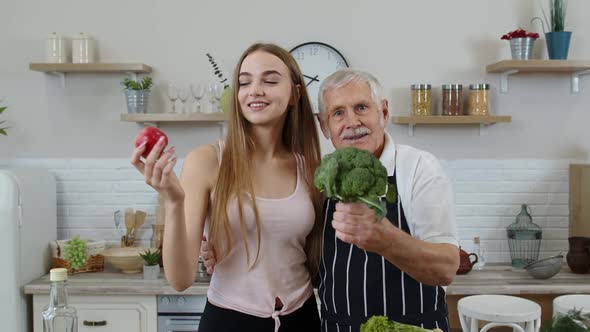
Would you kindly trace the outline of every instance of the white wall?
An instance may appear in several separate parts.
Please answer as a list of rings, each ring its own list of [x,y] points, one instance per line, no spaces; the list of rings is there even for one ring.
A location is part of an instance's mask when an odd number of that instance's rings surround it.
[[[443,162],[443,166],[453,181],[455,192],[457,223],[462,246],[467,251],[471,250],[474,236],[479,236],[489,252],[489,260],[495,262],[509,262],[508,242],[506,236],[506,227],[515,221],[515,217],[520,211],[520,203],[528,203],[531,208],[534,222],[543,228],[543,240],[541,244],[541,257],[567,251],[569,174],[567,160],[503,160],[457,160]],[[117,245],[119,238],[114,229],[113,212],[130,207],[148,212],[148,218],[137,237],[144,246],[149,244],[157,199],[155,191],[146,185],[140,176],[125,159],[14,159],[7,163],[0,162],[0,166],[46,166],[57,176],[58,194],[58,237],[62,239],[80,235],[84,238],[105,239]],[[181,168],[181,159],[176,171]]]
[[[590,75],[580,79],[580,94],[571,94],[568,76],[559,74],[521,74],[510,77],[510,94],[498,94],[499,76],[485,73],[485,65],[510,57],[508,42],[499,40],[501,35],[520,26],[528,29],[531,17],[541,15],[535,0],[373,1],[271,1],[64,1],[18,1],[0,0],[0,97],[9,108],[2,117],[12,126],[7,137],[0,137],[0,165],[44,165],[56,173],[59,185],[59,231],[62,238],[75,234],[116,240],[112,225],[112,212],[129,206],[144,208],[153,215],[156,197],[127,162],[134,137],[142,126],[118,121],[125,108],[120,82],[123,76],[111,74],[79,74],[67,76],[67,88],[61,88],[57,77],[27,70],[29,62],[43,62],[45,37],[54,30],[71,37],[80,32],[90,34],[98,41],[99,59],[103,62],[141,62],[153,66],[156,86],[150,101],[150,112],[162,112],[166,107],[166,87],[168,83],[214,82],[215,78],[204,53],[212,53],[228,75],[242,51],[255,40],[275,42],[289,49],[300,43],[314,40],[328,43],[340,50],[352,66],[374,73],[382,82],[394,115],[408,114],[410,83],[431,83],[439,96],[441,83],[492,83],[492,114],[513,115],[513,123],[490,126],[487,136],[478,136],[478,127],[416,127],[416,136],[408,138],[406,126],[390,125],[388,129],[397,142],[426,149],[445,161],[445,167],[455,182],[458,218],[463,245],[468,247],[473,236],[480,235],[489,246],[493,260],[507,260],[504,229],[514,218],[521,202],[532,204],[535,220],[546,230],[542,253],[549,254],[567,248],[568,190],[567,164],[572,160],[590,160],[590,132],[586,128],[590,118]],[[567,25],[574,33],[570,53],[570,59],[588,59],[590,52],[590,1],[570,0]],[[163,125],[180,158],[195,146],[212,142],[218,138],[219,130],[215,125]],[[536,44],[537,57],[546,58],[544,40]],[[148,221],[141,236],[144,240],[150,237]]]
[[[491,126],[488,136],[479,137],[475,127],[428,128],[418,127],[415,137],[409,138],[404,126],[391,125],[390,129],[397,141],[426,149],[445,159],[476,158],[536,158],[541,159],[588,158],[590,133],[585,127],[590,121],[590,75],[581,79],[581,94],[571,94],[567,75],[521,74],[510,79],[510,94],[498,95],[499,75],[485,73],[485,65],[509,57],[509,44],[499,39],[501,35],[520,26],[529,28],[529,20],[540,13],[535,0],[373,1],[271,1],[84,1],[18,1],[0,0],[2,16],[0,23],[0,95],[10,107],[4,116],[13,125],[8,138],[0,137],[0,155],[4,158],[17,157],[120,158],[129,156],[132,140],[141,126],[119,121],[119,114],[126,111],[118,75],[77,74],[68,76],[66,89],[62,89],[55,77],[28,70],[28,63],[44,61],[44,38],[54,30],[72,37],[79,32],[89,33],[98,41],[99,57],[102,62],[144,62],[154,67],[153,76],[157,85],[152,100],[151,112],[161,112],[166,105],[165,88],[168,82],[182,84],[215,80],[205,54],[211,52],[229,75],[241,52],[254,41],[273,41],[288,48],[310,40],[327,42],[341,51],[351,65],[376,74],[382,82],[395,114],[408,114],[409,84],[425,81],[434,85],[438,95],[442,83],[455,82],[466,84],[485,81],[492,83],[492,113],[513,115],[513,123]],[[570,0],[568,26],[574,33],[569,58],[584,59],[590,54],[590,23],[587,19],[590,1]],[[216,126],[167,125],[162,128],[168,132],[181,157],[193,147],[214,140],[219,133]],[[537,45],[538,57],[546,56],[542,39]]]

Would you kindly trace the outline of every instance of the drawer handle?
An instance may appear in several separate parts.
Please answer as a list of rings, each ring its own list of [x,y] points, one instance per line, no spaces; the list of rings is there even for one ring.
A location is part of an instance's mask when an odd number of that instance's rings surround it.
[[[84,326],[105,326],[107,325],[107,321],[106,320],[100,321],[90,321],[84,320],[83,323]]]

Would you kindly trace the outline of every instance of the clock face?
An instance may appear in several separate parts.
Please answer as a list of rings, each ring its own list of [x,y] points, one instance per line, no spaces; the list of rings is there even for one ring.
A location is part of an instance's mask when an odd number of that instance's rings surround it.
[[[304,76],[304,80],[312,104],[314,113],[318,113],[318,94],[320,85],[325,78],[339,69],[348,67],[348,64],[342,54],[332,47],[326,44],[318,42],[309,42],[297,46],[290,51],[297,62]]]

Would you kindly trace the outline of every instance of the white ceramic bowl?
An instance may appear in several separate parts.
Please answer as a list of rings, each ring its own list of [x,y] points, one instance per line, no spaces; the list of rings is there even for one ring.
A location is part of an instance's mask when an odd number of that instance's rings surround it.
[[[112,248],[106,249],[101,253],[105,258],[105,262],[120,270],[124,273],[137,273],[141,272],[144,264],[143,258],[138,254],[142,253],[151,248],[135,247],[124,247],[120,248]]]

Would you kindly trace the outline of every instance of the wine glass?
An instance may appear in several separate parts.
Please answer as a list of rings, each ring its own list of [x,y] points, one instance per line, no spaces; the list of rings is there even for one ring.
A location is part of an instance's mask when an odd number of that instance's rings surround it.
[[[176,107],[175,103],[179,96],[177,87],[173,84],[171,82],[168,86],[168,98],[170,99],[171,103],[171,107],[169,112],[172,113],[176,112]]]
[[[215,96],[214,88],[214,84],[207,84],[206,87],[206,92],[207,98],[209,102],[208,104],[209,104],[206,110],[206,113],[214,113],[215,99],[214,94]]]
[[[186,108],[185,104],[189,96],[189,92],[187,88],[186,87],[181,87],[179,90],[179,92],[178,96],[182,103],[179,113],[186,113]]]
[[[205,93],[205,88],[203,84],[199,83],[197,84],[191,84],[191,88],[192,94],[196,101],[193,110],[193,112],[201,112],[202,110],[201,103],[201,99],[204,97]]]
[[[217,107],[215,108],[215,112],[221,112],[220,103],[221,96],[223,95],[224,89],[223,85],[219,84],[215,84],[214,87],[214,96],[217,102]]]

